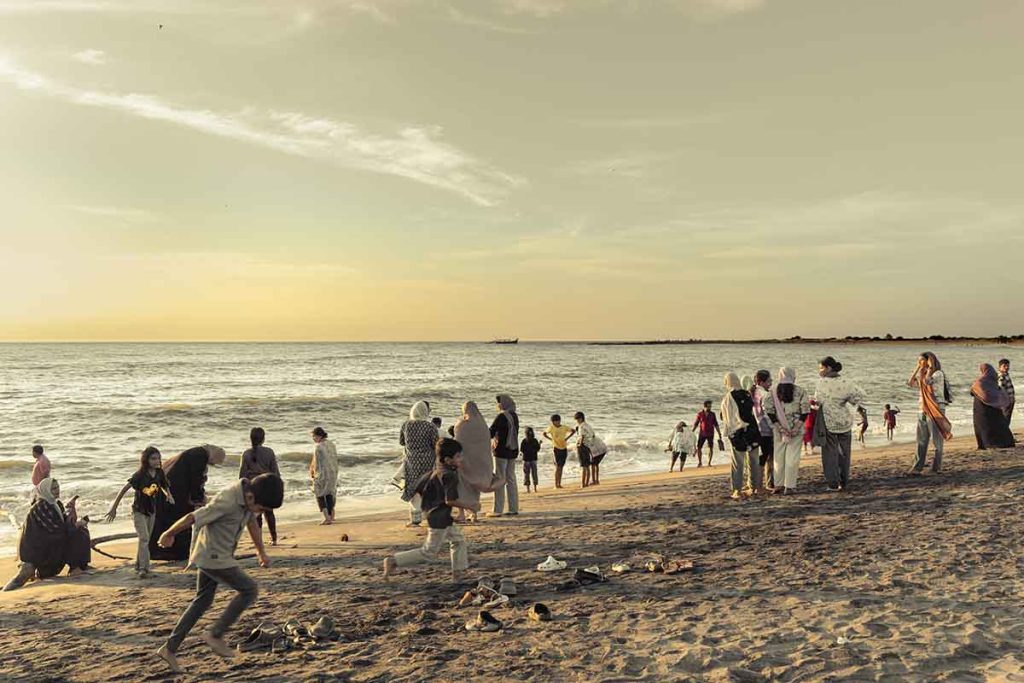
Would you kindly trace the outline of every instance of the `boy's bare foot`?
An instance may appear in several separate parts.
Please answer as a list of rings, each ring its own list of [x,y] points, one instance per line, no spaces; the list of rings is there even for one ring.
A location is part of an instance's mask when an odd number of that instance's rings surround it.
[[[218,637],[209,632],[203,634],[203,639],[215,654],[226,659],[231,659],[235,657],[235,653],[220,636]]]
[[[396,571],[397,565],[394,557],[386,557],[383,562],[383,577],[386,582]]]
[[[156,655],[165,661],[169,667],[172,673],[179,674],[184,673],[184,669],[182,668],[175,655],[175,654],[168,650],[166,643],[156,651]]]

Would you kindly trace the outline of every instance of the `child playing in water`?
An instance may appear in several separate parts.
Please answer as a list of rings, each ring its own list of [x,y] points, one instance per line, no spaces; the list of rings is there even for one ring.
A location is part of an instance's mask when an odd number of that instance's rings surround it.
[[[885,404],[884,408],[883,417],[886,427],[887,440],[892,440],[897,423],[897,419],[896,416],[901,412],[898,407],[892,408],[889,404]]]
[[[525,437],[521,443],[520,449],[523,455],[524,483],[526,487],[526,491],[530,492],[531,476],[532,478],[534,492],[537,492],[538,478],[538,456],[541,445],[539,441],[536,439],[534,429],[528,426],[525,430]]]
[[[859,425],[858,440],[861,444],[865,444],[865,434],[869,425],[868,414],[866,409],[862,406],[857,406],[857,412],[859,416],[859,420],[858,425]]]
[[[459,480],[458,471],[462,466],[462,445],[454,439],[444,438],[436,443],[437,459],[434,470],[420,486],[418,492],[422,497],[421,507],[428,521],[428,534],[421,548],[400,552],[385,558],[383,564],[383,575],[386,580],[400,568],[427,562],[433,560],[447,541],[450,549],[452,579],[457,582],[468,566],[468,546],[460,529],[454,522],[453,508],[461,508],[457,501],[459,497]]]
[[[150,577],[150,559],[149,544],[154,526],[157,501],[164,500],[171,505],[175,504],[174,499],[169,490],[169,485],[162,467],[161,452],[151,445],[141,453],[140,467],[122,488],[105,517],[106,522],[115,521],[117,508],[129,489],[135,490],[132,508],[134,525],[138,536],[138,544],[135,568],[138,578],[142,579]]]
[[[678,460],[680,464],[680,472],[682,472],[687,457],[694,450],[696,443],[693,432],[688,426],[686,422],[679,422],[676,427],[670,438],[669,445],[665,452],[671,452],[672,456],[670,467],[670,473],[674,470],[675,463]]]

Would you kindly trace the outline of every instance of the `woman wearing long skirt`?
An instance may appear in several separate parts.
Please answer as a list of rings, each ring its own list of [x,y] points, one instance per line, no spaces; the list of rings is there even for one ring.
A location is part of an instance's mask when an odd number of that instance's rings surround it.
[[[1000,448],[1008,448],[1015,446],[1015,439],[1009,427],[1005,412],[1010,403],[1008,395],[999,387],[997,371],[990,364],[981,364],[980,369],[980,376],[972,385],[971,392],[974,399],[973,413],[974,429],[979,449]]]
[[[206,502],[205,485],[209,466],[222,464],[226,456],[223,449],[213,445],[206,444],[185,451],[165,463],[164,468],[173,504],[170,499],[158,503],[149,546],[151,560],[184,561],[189,557],[192,539],[192,529],[185,530],[175,536],[173,545],[169,548],[161,548],[157,542],[160,536],[177,521]]]
[[[731,498],[737,500],[745,496],[745,480],[749,477],[751,490],[755,494],[762,494],[762,472],[759,461],[759,449],[760,433],[753,411],[753,402],[749,391],[744,389],[736,373],[730,372],[724,376],[724,386],[727,392],[721,402],[722,430],[729,438],[732,452],[731,475]]]
[[[804,389],[795,384],[796,374],[793,369],[786,367],[779,370],[777,383],[763,399],[762,407],[765,414],[773,424],[775,449],[773,466],[774,470],[775,492],[783,494],[793,493],[796,489],[806,420],[811,411],[807,394]]]
[[[493,491],[506,482],[493,472],[491,449],[491,440],[489,428],[476,403],[468,400],[463,406],[461,417],[454,427],[454,438],[462,445],[462,466],[459,470],[459,501],[467,512],[471,521],[475,522],[480,508],[480,494]]]
[[[317,427],[312,430],[312,438],[316,445],[315,451],[310,464],[309,472],[312,484],[312,490],[317,501],[318,507],[324,518],[320,524],[325,525],[333,524],[335,517],[338,471],[338,458],[335,445],[328,438],[327,432],[321,427]]]
[[[404,448],[403,476],[404,480],[402,497],[410,506],[410,526],[419,526],[422,521],[419,494],[416,493],[419,482],[433,471],[435,460],[434,450],[439,437],[437,428],[430,420],[430,406],[424,401],[420,401],[412,406],[408,420],[401,426],[399,442]]]
[[[830,356],[819,361],[819,378],[814,398],[820,409],[815,420],[824,420],[825,434],[825,441],[822,447],[822,463],[828,491],[842,491],[848,487],[850,477],[853,418],[849,408],[861,405],[865,399],[865,394],[858,386],[840,375],[843,367],[839,361]]]

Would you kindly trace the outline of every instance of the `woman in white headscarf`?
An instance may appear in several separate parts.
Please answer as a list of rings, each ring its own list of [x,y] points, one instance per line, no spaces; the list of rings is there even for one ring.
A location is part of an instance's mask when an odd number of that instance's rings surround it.
[[[420,401],[412,406],[408,420],[401,426],[399,443],[404,447],[403,477],[404,481],[402,499],[410,503],[410,526],[418,526],[422,521],[422,512],[420,508],[420,495],[416,492],[421,479],[433,471],[436,458],[434,450],[439,437],[437,428],[430,420],[430,410],[428,402]]]
[[[787,494],[795,491],[797,484],[805,422],[810,410],[809,398],[805,390],[795,384],[796,374],[792,368],[784,367],[779,370],[777,383],[762,400],[762,409],[773,425],[775,449],[774,460],[774,478],[776,485],[775,493]]]
[[[43,579],[58,575],[66,565],[70,568],[69,575],[76,575],[89,568],[91,553],[90,540],[86,522],[78,519],[75,504],[77,497],[70,499],[67,510],[59,499],[60,489],[58,481],[47,476],[36,488],[36,498],[28,514],[19,543],[19,559],[21,563],[19,574],[8,583],[3,590],[13,590],[20,587],[31,578]]]
[[[744,496],[745,480],[749,477],[754,495],[762,493],[762,473],[759,464],[759,453],[758,448],[760,434],[753,411],[753,403],[750,393],[742,386],[740,378],[734,371],[724,376],[724,386],[727,391],[721,402],[722,421],[722,430],[730,439],[732,450],[731,477],[732,498],[738,500]]]
[[[460,480],[459,491],[459,499],[469,512],[470,520],[476,521],[480,505],[480,494],[493,491],[506,482],[493,473],[490,430],[476,403],[468,400],[463,406],[461,416],[454,428],[454,437],[462,446],[462,467],[459,471]]]

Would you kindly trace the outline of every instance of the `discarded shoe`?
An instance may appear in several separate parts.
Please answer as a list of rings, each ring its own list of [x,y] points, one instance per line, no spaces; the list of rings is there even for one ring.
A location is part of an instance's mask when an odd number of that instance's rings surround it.
[[[517,587],[513,579],[509,578],[504,578],[500,580],[500,585],[498,592],[509,597],[513,597],[517,595]]]
[[[554,557],[549,555],[545,561],[537,565],[537,571],[548,572],[564,570],[567,566],[566,562],[555,559]]]
[[[527,616],[532,620],[540,622],[550,621],[552,618],[551,612],[547,606],[541,603],[535,603],[530,609]]]
[[[611,571],[618,574],[627,573],[631,571],[631,567],[628,563],[624,562],[617,562],[611,566]]]
[[[487,632],[494,632],[503,629],[503,623],[485,610],[481,610],[477,618],[466,623],[464,628],[468,631]]]

